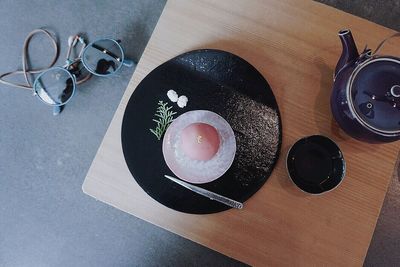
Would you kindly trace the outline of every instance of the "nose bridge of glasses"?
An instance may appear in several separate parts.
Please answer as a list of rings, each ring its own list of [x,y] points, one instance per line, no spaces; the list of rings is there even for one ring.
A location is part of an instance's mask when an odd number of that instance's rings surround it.
[[[72,62],[65,67],[65,68],[75,79],[80,77],[84,74],[82,74],[82,70],[85,70],[85,67],[83,66],[81,58],[80,58]]]

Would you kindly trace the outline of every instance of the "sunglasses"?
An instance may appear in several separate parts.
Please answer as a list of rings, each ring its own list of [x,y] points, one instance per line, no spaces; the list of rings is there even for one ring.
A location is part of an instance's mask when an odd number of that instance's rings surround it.
[[[42,102],[55,107],[59,107],[65,105],[71,100],[75,93],[76,87],[79,82],[80,77],[82,81],[82,76],[89,77],[91,74],[103,77],[110,76],[116,73],[124,66],[130,67],[133,66],[133,61],[125,58],[124,52],[119,40],[109,39],[99,39],[85,46],[83,39],[77,38],[82,43],[83,47],[77,59],[70,61],[69,59],[70,49],[67,56],[67,64],[62,67],[53,67],[44,71],[38,75],[34,81],[33,86],[34,95],[38,97]],[[85,72],[90,74],[84,75]]]

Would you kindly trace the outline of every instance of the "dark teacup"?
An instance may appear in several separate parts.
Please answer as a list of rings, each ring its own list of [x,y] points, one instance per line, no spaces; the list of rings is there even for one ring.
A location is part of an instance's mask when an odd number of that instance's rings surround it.
[[[345,175],[345,161],[342,153],[338,146],[330,139],[324,136],[319,135],[315,135],[299,139],[289,150],[287,156],[287,168],[289,176],[294,183],[302,190],[308,193],[315,194],[320,194],[331,190],[337,187],[341,182]]]

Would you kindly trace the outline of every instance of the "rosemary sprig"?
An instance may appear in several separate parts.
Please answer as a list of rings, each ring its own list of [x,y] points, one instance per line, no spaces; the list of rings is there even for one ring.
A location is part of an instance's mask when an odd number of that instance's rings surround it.
[[[155,129],[149,129],[151,133],[152,133],[156,136],[158,140],[161,140],[162,135],[173,120],[173,115],[177,114],[175,113],[177,112],[172,111],[172,106],[167,107],[167,103],[162,102],[164,101],[159,101],[157,110],[155,114],[156,119],[152,120],[157,123],[157,125]]]

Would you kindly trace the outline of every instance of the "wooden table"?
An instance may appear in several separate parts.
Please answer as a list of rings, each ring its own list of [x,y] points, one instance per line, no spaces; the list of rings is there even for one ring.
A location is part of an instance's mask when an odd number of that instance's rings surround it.
[[[393,31],[367,21],[314,2],[303,0],[192,0],[169,0],[164,10],[119,106],[83,184],[83,191],[97,199],[161,227],[237,259],[253,265],[308,265],[359,266],[363,263],[392,173],[400,142],[383,145],[370,145],[351,139],[340,131],[332,119],[329,106],[329,99],[332,83],[332,73],[341,52],[341,46],[336,32],[343,27],[350,27],[360,48],[367,42],[372,48]],[[280,160],[267,183],[246,203],[244,210],[233,210],[211,215],[193,215],[180,213],[163,206],[148,196],[133,179],[126,165],[122,152],[120,134],[122,117],[128,100],[137,85],[150,71],[163,62],[181,53],[198,48],[214,48],[226,50],[241,56],[252,64],[267,78],[275,94],[282,114],[283,128],[283,143]],[[322,134],[333,138],[340,146],[347,161],[347,174],[343,183],[335,191],[319,196],[306,195],[294,186],[288,178],[285,168],[285,156],[289,146],[301,137],[313,134]],[[396,47],[392,44],[385,48],[390,53],[395,53]]]

